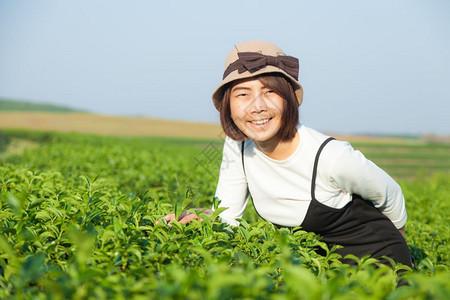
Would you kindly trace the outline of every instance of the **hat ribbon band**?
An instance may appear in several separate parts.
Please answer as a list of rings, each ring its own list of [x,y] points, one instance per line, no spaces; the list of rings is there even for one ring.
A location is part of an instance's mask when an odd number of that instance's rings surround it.
[[[240,74],[246,71],[253,73],[269,65],[274,66],[284,71],[291,76],[297,80],[298,80],[299,62],[297,58],[290,56],[281,55],[279,56],[270,56],[259,53],[253,52],[237,52],[238,60],[230,64],[226,69],[223,75],[223,80],[231,73],[237,69],[239,74]]]

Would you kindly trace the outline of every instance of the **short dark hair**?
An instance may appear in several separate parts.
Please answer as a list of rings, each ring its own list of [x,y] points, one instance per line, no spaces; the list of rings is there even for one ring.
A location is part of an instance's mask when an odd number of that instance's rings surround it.
[[[284,100],[282,120],[282,126],[279,132],[282,141],[288,141],[294,138],[297,131],[297,126],[299,122],[298,107],[298,102],[293,88],[288,79],[283,75],[279,73],[267,73],[254,78],[257,79],[266,87],[272,90],[283,98]],[[220,119],[222,127],[226,135],[232,139],[238,141],[244,141],[247,137],[235,124],[231,117],[230,100],[230,92],[235,82],[231,82],[224,87],[224,91],[220,107]]]

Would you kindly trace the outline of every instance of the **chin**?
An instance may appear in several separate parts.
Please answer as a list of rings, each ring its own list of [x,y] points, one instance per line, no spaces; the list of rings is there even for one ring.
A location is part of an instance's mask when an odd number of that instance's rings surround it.
[[[249,134],[246,136],[254,141],[259,142],[264,142],[272,138],[274,135],[267,134],[263,134],[257,135],[259,134]]]

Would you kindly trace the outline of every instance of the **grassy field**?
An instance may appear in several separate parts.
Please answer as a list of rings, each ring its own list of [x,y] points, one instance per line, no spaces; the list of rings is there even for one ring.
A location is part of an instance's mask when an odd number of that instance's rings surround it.
[[[109,116],[81,113],[75,113],[63,114],[43,112],[12,112],[0,111],[0,129],[21,129],[37,131],[72,132],[97,134],[104,135],[127,136],[162,136],[204,138],[219,138],[222,132],[221,127],[217,124],[171,121],[156,119],[132,117]]]
[[[121,137],[78,134],[7,130],[0,133],[0,283],[0,299],[283,299],[447,299],[450,294],[448,244],[450,224],[448,220],[450,177],[447,173],[438,172],[424,176],[419,172],[412,179],[399,181],[405,195],[408,214],[406,237],[415,266],[404,273],[396,273],[401,267],[375,266],[372,259],[361,259],[353,266],[340,263],[332,249],[323,257],[314,250],[324,246],[319,237],[311,233],[277,228],[259,218],[249,204],[239,227],[228,228],[214,216],[185,226],[175,223],[172,228],[163,223],[155,227],[155,221],[170,212],[180,213],[184,208],[209,207],[215,202],[214,194],[221,157],[222,140],[155,137]],[[390,153],[396,146],[361,142],[357,147],[365,148],[369,153]],[[431,144],[421,146],[427,153],[443,146]],[[396,287],[400,280],[408,285]]]
[[[405,140],[402,142],[383,143],[373,142],[356,142],[352,143],[354,147],[362,152],[366,157],[370,159],[396,179],[407,180],[413,179],[418,176],[428,176],[436,172],[450,173],[450,144],[446,143],[426,142],[418,140]]]

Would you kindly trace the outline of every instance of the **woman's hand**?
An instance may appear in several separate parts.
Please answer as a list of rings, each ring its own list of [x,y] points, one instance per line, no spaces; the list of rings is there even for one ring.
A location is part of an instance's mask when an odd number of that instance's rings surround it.
[[[402,236],[405,238],[405,226],[401,227],[403,228],[398,229]]]
[[[197,215],[197,214],[186,211],[183,211],[177,220],[175,214],[167,214],[164,218],[168,224],[170,226],[171,226],[171,222],[175,220],[182,224],[186,224],[195,219],[195,220],[199,220],[201,222],[204,220],[200,218]],[[201,212],[201,213],[206,215],[210,215],[214,212],[210,209],[207,209]],[[161,224],[159,220],[155,222],[155,225]],[[199,211],[204,209],[202,208],[197,208],[194,210],[198,210]]]

